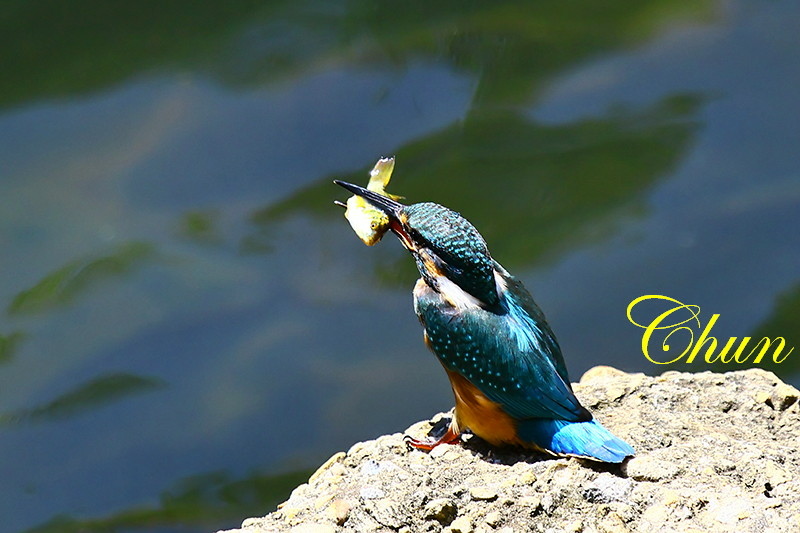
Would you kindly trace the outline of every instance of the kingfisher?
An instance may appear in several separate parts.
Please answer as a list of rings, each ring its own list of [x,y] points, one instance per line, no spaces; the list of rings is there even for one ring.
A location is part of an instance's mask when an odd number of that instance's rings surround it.
[[[336,184],[365,200],[389,218],[387,229],[393,232],[412,256],[421,276],[413,289],[414,309],[424,329],[424,340],[446,371],[455,399],[455,409],[449,426],[440,438],[408,439],[410,446],[428,451],[439,445],[457,443],[463,431],[468,430],[493,446],[518,446],[560,456],[573,456],[609,463],[620,463],[635,453],[632,447],[602,426],[575,396],[558,342],[543,313],[522,283],[493,259],[485,241],[473,225],[457,212],[438,204],[428,202],[405,205],[395,199],[337,179]]]

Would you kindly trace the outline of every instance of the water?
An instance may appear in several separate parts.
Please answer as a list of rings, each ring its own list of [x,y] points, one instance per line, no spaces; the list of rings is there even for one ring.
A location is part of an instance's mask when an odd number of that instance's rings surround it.
[[[577,3],[486,2],[452,6],[230,2],[115,5],[85,1],[69,5],[15,2],[4,4],[0,56],[6,75],[0,79],[0,306],[0,516],[7,531],[210,531],[271,510],[326,457],[358,440],[397,431],[452,404],[446,377],[424,346],[411,306],[414,265],[392,238],[371,249],[358,242],[332,200],[347,197],[331,179],[366,183],[367,171],[381,154],[398,156],[392,189],[412,201],[435,200],[464,213],[485,235],[494,256],[531,288],[559,338],[574,380],[596,363],[655,374],[668,370],[733,370],[741,365],[654,365],[641,354],[641,332],[625,318],[626,306],[637,296],[660,293],[701,307],[701,321],[718,312],[715,337],[786,336],[789,346],[800,346],[800,166],[797,161],[800,9],[794,2],[645,2],[613,8]],[[800,384],[800,351],[779,365],[763,365],[795,385]]]

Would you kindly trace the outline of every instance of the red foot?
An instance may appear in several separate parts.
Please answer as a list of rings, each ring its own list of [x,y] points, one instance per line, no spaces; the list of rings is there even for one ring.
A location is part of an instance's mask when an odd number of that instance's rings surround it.
[[[431,438],[427,438],[421,440],[415,439],[407,435],[404,437],[404,441],[410,446],[417,449],[426,450],[431,450],[441,444],[453,444],[460,440],[460,434],[453,431],[452,426],[448,426],[447,430],[439,439]]]

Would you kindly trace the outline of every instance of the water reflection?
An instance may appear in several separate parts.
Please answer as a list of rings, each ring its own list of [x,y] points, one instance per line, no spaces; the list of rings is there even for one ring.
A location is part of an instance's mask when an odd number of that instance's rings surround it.
[[[797,226],[796,99],[793,87],[797,8],[783,1],[760,6],[683,0],[614,6],[556,2],[387,3],[245,2],[114,5],[89,0],[69,4],[16,2],[5,6],[0,58],[13,75],[0,79],[0,158],[5,163],[0,188],[0,244],[4,245],[0,332],[0,467],[0,514],[13,531],[41,525],[44,531],[144,529],[208,531],[266,511],[332,452],[451,406],[447,383],[424,346],[408,300],[415,267],[395,242],[368,249],[357,241],[331,200],[344,194],[329,182],[336,177],[363,183],[378,155],[397,154],[394,188],[412,201],[435,200],[463,212],[484,233],[496,258],[525,280],[551,318],[574,374],[598,362],[655,373],[639,353],[640,332],[624,319],[628,301],[649,292],[669,294],[724,314],[718,336],[791,336],[800,318],[796,268],[800,244],[787,229]],[[797,383],[799,355],[775,370]]]
[[[161,379],[120,373],[97,377],[73,389],[42,405],[10,413],[0,413],[0,426],[4,425],[51,421],[74,416],[91,409],[97,408],[129,396],[160,388],[166,385]]]
[[[681,159],[692,141],[704,99],[698,95],[675,95],[642,110],[618,110],[613,116],[556,126],[542,125],[515,114],[492,114],[491,118],[473,118],[430,136],[421,138],[397,151],[398,164],[393,185],[409,202],[437,201],[466,214],[480,228],[494,255],[509,267],[529,267],[553,260],[581,245],[609,238],[628,219],[646,214],[646,195],[657,181],[666,177]],[[253,213],[251,220],[263,235],[283,217],[303,212],[324,219],[337,219],[342,212],[330,208],[331,180],[342,175],[334,175],[323,181]],[[346,179],[365,182],[365,171],[352,171]],[[247,236],[247,243],[257,241],[256,235]],[[520,231],[524,231],[525,239],[519,239]]]
[[[44,312],[68,303],[100,282],[125,276],[136,267],[153,258],[155,254],[154,247],[147,243],[134,242],[121,245],[106,255],[73,261],[49,274],[33,286],[18,293],[9,304],[7,310],[10,315]]]
[[[519,104],[530,100],[541,80],[582,59],[640,42],[674,21],[711,19],[713,2],[681,0],[640,2],[627,6],[597,8],[590,1],[568,5],[558,2],[527,3],[518,1],[455,3],[406,2],[400,10],[395,4],[358,1],[346,5],[275,1],[259,4],[241,0],[204,3],[201,7],[187,1],[164,5],[155,1],[112,8],[99,0],[79,0],[67,8],[57,3],[18,3],[8,11],[0,48],[0,62],[18,75],[0,80],[0,109],[25,102],[87,94],[154,70],[197,70],[233,86],[252,86],[292,79],[328,60],[399,69],[416,59],[426,56],[480,77],[473,106],[493,105],[502,102]]]
[[[178,232],[179,236],[197,244],[208,245],[222,244],[224,237],[219,233],[218,224],[219,213],[213,210],[193,210],[185,213],[181,216],[180,225]]]
[[[785,338],[786,346],[781,355],[786,357],[782,363],[776,364],[771,357],[774,352],[774,348],[769,351],[761,363],[754,365],[751,361],[740,366],[747,368],[755,366],[775,372],[778,376],[800,376],[800,334],[797,327],[800,322],[800,280],[794,285],[776,296],[774,306],[771,312],[753,331],[747,334],[753,339],[744,354],[748,353],[758,341],[765,337],[774,340],[780,337]],[[795,350],[787,357],[786,353],[793,348]],[[795,384],[799,382],[795,378]]]
[[[247,1],[211,2],[198,7],[188,1],[169,4],[147,1],[137,5],[113,6],[99,0],[79,0],[68,7],[56,2],[18,2],[3,8],[6,13],[0,49],[0,62],[18,75],[0,80],[0,108],[31,101],[86,95],[156,69],[193,68],[213,68],[219,53],[229,47],[232,39],[262,13],[272,13],[275,4],[259,6]]]
[[[242,516],[258,515],[280,503],[293,488],[308,479],[313,470],[299,470],[288,473],[267,475],[255,474],[236,479],[223,472],[200,474],[179,481],[174,488],[161,495],[157,506],[135,506],[107,516],[81,520],[63,515],[54,517],[45,523],[33,528],[27,529],[26,533],[74,533],[91,531],[152,530],[184,530],[195,527],[199,530],[209,531],[239,522]]]
[[[19,347],[25,336],[21,331],[15,331],[8,334],[0,334],[0,364],[10,361]]]

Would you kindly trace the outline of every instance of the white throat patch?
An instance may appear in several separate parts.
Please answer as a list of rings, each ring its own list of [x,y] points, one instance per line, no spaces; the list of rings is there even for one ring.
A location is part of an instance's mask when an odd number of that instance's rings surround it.
[[[468,309],[481,308],[482,306],[479,300],[465,291],[451,280],[444,276],[437,276],[436,279],[438,286],[438,290],[441,295],[449,304],[458,309],[464,310]]]

